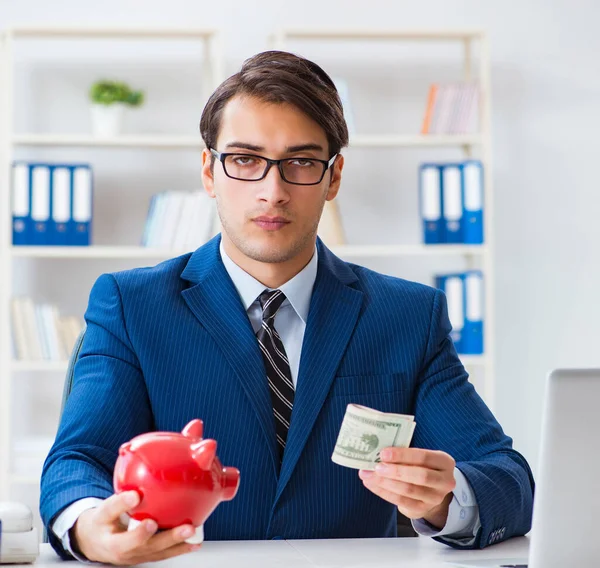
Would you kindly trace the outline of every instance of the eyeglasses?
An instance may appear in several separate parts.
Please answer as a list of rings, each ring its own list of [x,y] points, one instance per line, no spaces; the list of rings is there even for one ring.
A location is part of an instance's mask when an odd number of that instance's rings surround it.
[[[211,148],[210,153],[222,163],[225,174],[230,178],[243,181],[259,181],[264,179],[273,165],[277,166],[283,180],[288,183],[296,185],[316,185],[321,182],[325,174],[335,161],[337,153],[328,160],[299,157],[275,160],[253,154],[233,153],[221,153]]]

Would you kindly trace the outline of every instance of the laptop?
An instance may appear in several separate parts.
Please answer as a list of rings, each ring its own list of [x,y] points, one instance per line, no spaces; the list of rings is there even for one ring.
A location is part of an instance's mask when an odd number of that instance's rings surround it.
[[[560,369],[551,372],[547,380],[542,428],[541,449],[534,504],[533,523],[530,541],[529,562],[522,559],[489,559],[448,562],[454,566],[471,567],[488,567],[515,566],[533,568],[599,568],[600,561],[600,369]]]

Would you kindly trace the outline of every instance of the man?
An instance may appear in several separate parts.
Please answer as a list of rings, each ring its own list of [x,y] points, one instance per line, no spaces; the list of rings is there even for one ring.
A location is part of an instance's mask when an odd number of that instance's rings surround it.
[[[395,537],[398,512],[412,519],[415,529],[454,546],[481,547],[530,530],[533,482],[529,467],[469,383],[452,344],[445,297],[440,290],[383,275],[339,260],[315,236],[324,203],[335,198],[340,186],[348,135],[338,94],[328,75],[313,62],[285,52],[264,52],[246,61],[241,70],[217,88],[203,111],[200,127],[206,147],[202,154],[204,188],[216,201],[223,233],[193,253],[150,267],[101,276],[93,287],[86,314],[87,330],[70,396],[42,477],[41,512],[53,545],[62,556],[121,564],[132,564],[167,558],[195,549],[184,542],[194,527],[185,526],[158,533],[152,520],[127,533],[118,519],[138,503],[135,491],[112,496],[112,474],[119,444],[149,430],[179,431],[191,418],[203,418],[206,436],[217,439],[222,462],[241,469],[241,486],[235,499],[218,507],[203,527],[207,539]],[[356,403],[388,412],[414,414],[417,424],[411,449],[386,449],[376,472],[356,471],[333,464],[330,458],[347,403]]]

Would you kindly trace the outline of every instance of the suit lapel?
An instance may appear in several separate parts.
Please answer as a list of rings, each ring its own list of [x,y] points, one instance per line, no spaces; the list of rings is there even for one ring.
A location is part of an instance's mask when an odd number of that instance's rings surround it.
[[[332,254],[319,240],[319,266],[313,292],[301,354],[299,373],[292,417],[274,506],[287,484],[296,465],[330,389],[335,375],[359,316],[363,300],[362,292],[347,285],[357,280],[356,276],[346,264]]]
[[[279,465],[271,402],[264,365],[252,327],[238,293],[221,260],[218,248],[221,238],[217,237],[193,253],[181,276],[196,285],[182,291],[182,295],[191,310],[202,325],[212,337],[224,356],[232,366],[256,414],[270,450],[274,474],[278,475]]]

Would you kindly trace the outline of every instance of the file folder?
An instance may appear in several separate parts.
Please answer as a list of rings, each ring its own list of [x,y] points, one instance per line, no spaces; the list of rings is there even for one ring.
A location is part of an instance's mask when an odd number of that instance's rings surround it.
[[[465,308],[464,327],[462,337],[461,353],[474,355],[483,354],[484,350],[483,323],[484,318],[483,314],[484,310],[484,286],[483,273],[480,271],[469,271],[464,274],[465,292]]]
[[[31,164],[31,215],[32,221],[31,240],[31,244],[36,245],[49,245],[49,239],[50,201],[50,169],[47,165],[35,164]]]
[[[93,190],[91,170],[89,166],[74,166],[72,173],[72,220],[70,224],[69,239],[70,244],[76,246],[89,246],[91,241],[92,205]]]
[[[446,295],[449,317],[452,328],[450,335],[453,342],[458,353],[462,353],[463,333],[465,324],[464,311],[465,300],[464,295],[464,280],[461,274],[451,274],[449,275],[441,275],[436,277],[436,287],[443,291]]]
[[[441,175],[439,166],[434,164],[422,164],[419,173],[421,216],[423,224],[423,238],[425,244],[437,244],[445,242],[445,232],[443,214],[442,189]]]
[[[64,246],[68,245],[68,233],[69,223],[71,219],[71,168],[64,166],[54,166],[52,169],[51,184],[51,203],[50,244],[57,246]]]
[[[463,163],[462,169],[464,204],[463,222],[464,234],[464,242],[467,244],[481,244],[484,242],[483,219],[483,202],[484,198],[483,191],[484,186],[483,181],[483,167],[481,161],[471,160]]]
[[[26,245],[30,244],[31,233],[30,186],[30,169],[28,164],[14,162],[12,169],[12,211],[13,245],[18,246]]]
[[[449,164],[442,166],[442,191],[444,227],[445,229],[445,242],[450,243],[464,243],[463,225],[462,175],[460,164]]]

